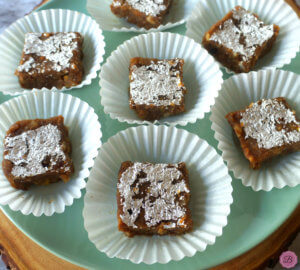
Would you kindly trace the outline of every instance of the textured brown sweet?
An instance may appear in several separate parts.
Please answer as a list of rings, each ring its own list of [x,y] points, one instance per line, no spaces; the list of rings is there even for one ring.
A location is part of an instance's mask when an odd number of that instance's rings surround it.
[[[249,57],[246,57],[239,52],[235,51],[231,48],[227,47],[224,43],[211,40],[211,37],[217,32],[224,31],[224,26],[228,21],[232,20],[234,25],[239,29],[241,21],[234,18],[234,12],[238,12],[244,10],[241,6],[237,6],[227,14],[219,21],[215,24],[207,31],[203,37],[202,42],[203,46],[207,49],[210,54],[223,65],[233,71],[237,73],[248,72],[252,70],[256,64],[259,59],[269,52],[277,37],[280,29],[277,25],[273,24],[273,35],[268,39],[261,44],[262,45],[256,44],[254,46],[254,50]],[[250,38],[254,34],[252,33],[245,34],[243,33],[237,43],[245,48],[248,46],[244,43],[248,35]],[[251,14],[259,20],[260,24],[259,28],[267,26],[262,22],[256,14]],[[231,45],[235,42],[231,37],[230,39]]]
[[[150,104],[138,104],[133,100],[131,91],[129,87],[129,100],[130,108],[134,110],[140,119],[151,121],[157,120],[161,118],[181,113],[185,111],[185,95],[187,91],[183,82],[183,70],[184,60],[178,58],[166,60],[162,60],[154,58],[149,58],[135,57],[130,60],[129,72],[129,76],[130,84],[134,83],[134,79],[132,75],[134,68],[139,67],[145,66],[146,67],[152,64],[156,64],[162,61],[167,61],[172,66],[175,62],[175,66],[170,69],[170,72],[177,72],[176,76],[179,82],[177,86],[180,90],[182,97],[179,102],[179,104],[175,104],[171,99],[169,105],[159,105],[155,104],[155,101]],[[167,100],[167,96],[161,95],[159,100]],[[147,70],[151,71],[150,66]],[[160,91],[158,87],[156,91]]]
[[[36,53],[26,53],[24,49],[21,58],[19,67],[15,70],[15,75],[18,76],[21,87],[28,89],[36,88],[40,89],[44,87],[49,88],[55,87],[59,89],[63,87],[71,87],[80,84],[82,80],[84,71],[82,62],[83,56],[82,46],[83,42],[83,38],[80,33],[75,32],[63,33],[60,32],[56,33],[41,33],[39,39],[44,41],[52,37],[54,37],[60,34],[75,34],[70,44],[60,44],[61,47],[67,48],[73,45],[75,46],[71,53],[71,57],[67,65],[55,70],[55,63],[49,59],[44,55],[39,55]],[[31,61],[32,58],[33,60],[29,68],[22,69],[21,67],[25,65]],[[57,42],[55,46],[57,49]],[[26,40],[24,47],[26,46]],[[60,60],[60,57],[56,57]]]
[[[164,16],[168,13],[170,7],[172,2],[172,0],[164,0],[164,4],[166,8],[166,9],[159,12],[159,14],[155,15],[147,14],[138,10],[134,8],[129,4],[128,4],[127,0],[114,0],[110,7],[112,12],[117,16],[121,18],[125,18],[127,21],[136,25],[139,27],[148,29],[155,28],[159,27],[162,24]]]
[[[61,180],[65,182],[69,181],[71,175],[74,171],[73,163],[70,156],[71,154],[71,144],[70,140],[68,136],[68,131],[64,124],[64,118],[61,116],[46,119],[22,120],[17,122],[10,127],[6,134],[4,141],[9,137],[14,137],[23,133],[31,130],[35,130],[39,128],[50,124],[57,127],[60,132],[60,136],[59,147],[65,155],[65,160],[58,158],[54,157],[55,163],[53,167],[48,169],[46,172],[39,174],[27,176],[16,176],[12,173],[13,169],[16,165],[10,160],[5,157],[12,149],[4,144],[4,149],[2,165],[3,170],[4,174],[14,188],[27,190],[31,185],[45,185],[57,182]],[[40,162],[44,167],[48,167],[50,163],[50,157],[46,156],[47,157]],[[28,154],[30,149],[28,149],[26,153],[21,158],[22,158]],[[23,165],[29,167],[30,163]],[[19,149],[13,149],[16,153]]]
[[[167,164],[168,168],[173,168],[177,165],[177,169],[181,174],[181,179],[173,180],[172,184],[175,184],[183,180],[187,188],[188,192],[182,191],[178,191],[175,197],[175,202],[186,211],[178,220],[163,220],[152,226],[147,225],[145,216],[147,212],[146,208],[142,208],[134,223],[135,227],[127,225],[122,219],[121,216],[125,214],[123,209],[124,199],[121,194],[118,186],[117,193],[117,201],[118,209],[117,213],[118,225],[119,230],[124,232],[128,237],[132,237],[136,235],[155,235],[153,234],[162,235],[168,234],[179,235],[191,231],[193,226],[191,214],[189,207],[190,193],[188,173],[185,163],[182,162],[177,164]],[[147,174],[141,170],[138,174],[134,182],[130,187],[132,189],[136,189],[138,190],[133,197],[135,199],[139,199],[143,198],[143,202],[145,203],[147,194],[150,192],[150,185],[149,181],[138,182],[143,178],[147,178]],[[118,176],[118,185],[120,185],[122,174],[129,168],[136,164],[130,161],[126,161],[121,164]],[[156,203],[154,202],[161,197],[160,195],[156,196],[152,194],[149,194],[150,202]],[[156,164],[144,163],[142,164],[147,164],[153,167]],[[132,211],[130,208],[128,211]]]
[[[251,108],[252,104],[250,104],[246,109],[230,113],[226,115],[227,120],[232,127],[240,143],[244,156],[249,160],[251,169],[258,169],[261,167],[262,163],[279,155],[286,154],[290,152],[296,151],[300,151],[300,141],[291,143],[284,143],[283,145],[274,147],[267,149],[263,147],[259,147],[258,143],[256,139],[250,137],[246,138],[244,126],[241,122],[242,115],[240,114],[244,113],[247,108]],[[289,123],[283,124],[283,122],[276,124],[276,129],[280,131],[282,129],[290,131],[300,131],[300,126],[296,123]],[[283,104],[285,108],[291,109],[284,97],[279,97],[274,99],[278,101],[278,103]],[[256,103],[261,104],[261,100]],[[299,121],[296,117],[296,119],[299,124]]]

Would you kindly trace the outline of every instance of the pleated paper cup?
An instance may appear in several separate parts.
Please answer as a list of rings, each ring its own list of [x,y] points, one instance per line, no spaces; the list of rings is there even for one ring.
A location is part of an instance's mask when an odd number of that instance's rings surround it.
[[[134,57],[140,57],[164,59],[177,58],[183,58],[185,62],[183,69],[183,80],[188,92],[185,97],[185,106],[186,110],[184,113],[160,119],[160,120],[153,123],[162,123],[172,125],[185,125],[188,123],[194,123],[198,119],[203,118],[206,112],[209,112],[220,89],[223,81],[222,74],[216,61],[197,43],[191,39],[178,34],[166,33],[150,33],[137,36],[125,42],[114,51],[103,66],[100,75],[100,88],[101,103],[104,107],[104,112],[110,115],[111,118],[117,119],[121,122],[145,124],[152,122],[141,120],[133,110],[129,108],[129,96],[128,92],[129,84],[129,68],[130,59]]]
[[[93,109],[85,102],[70,95],[43,90],[41,91],[35,91],[12,99],[0,105],[0,142],[0,163],[2,163],[3,157],[3,142],[6,132],[12,124],[20,120],[42,118],[48,118],[60,115],[64,116],[64,124],[68,127],[70,140],[72,145],[72,152],[71,156],[74,164],[74,173],[66,184],[62,181],[44,186],[32,186],[26,191],[13,188],[0,169],[0,204],[7,205],[14,211],[21,211],[25,216],[32,213],[35,217],[43,215],[50,216],[56,213],[60,213],[64,212],[66,206],[72,205],[73,200],[81,197],[81,189],[85,188],[86,183],[84,179],[89,176],[89,169],[94,165],[94,159],[97,155],[98,149],[101,145],[101,136],[100,125],[98,118]]]
[[[51,9],[32,13],[18,20],[7,28],[0,36],[0,56],[1,60],[0,73],[0,89],[4,94],[15,95],[21,94],[30,91],[21,87],[19,83],[18,78],[14,73],[18,66],[22,54],[25,38],[25,34],[29,32],[79,32],[84,37],[83,48],[83,58],[84,74],[81,84],[69,88],[63,87],[60,91],[80,88],[91,83],[92,79],[96,78],[97,72],[100,68],[100,64],[103,60],[104,50],[105,45],[104,38],[98,24],[90,17],[84,14],[75,11],[59,9]],[[59,90],[55,87],[52,87],[51,90]],[[43,89],[48,89],[44,87]]]
[[[230,212],[230,205],[233,201],[232,196],[231,178],[221,158],[217,153],[208,143],[197,136],[184,130],[173,127],[150,125],[127,129],[110,138],[102,147],[96,160],[87,184],[83,210],[84,224],[89,238],[95,245],[99,251],[104,252],[107,256],[130,260],[134,263],[144,263],[148,264],[159,263],[166,263],[172,260],[180,260],[185,257],[191,257],[198,251],[204,251],[208,245],[214,244],[217,236],[221,236],[223,228],[227,223],[227,217]],[[118,173],[121,163],[126,160],[157,163],[170,163],[185,162],[188,169],[191,193],[190,205],[194,227],[193,231],[183,235],[171,236],[136,236],[130,239],[122,232],[118,231],[116,192]]]
[[[255,13],[267,24],[277,24],[280,28],[279,34],[269,53],[259,60],[254,70],[280,68],[285,65],[289,64],[299,50],[300,46],[300,21],[293,9],[283,0],[200,0],[195,6],[191,15],[188,19],[186,35],[198,42],[201,43],[204,35],[210,28],[214,24],[221,19],[232,9],[236,6],[240,5],[250,12]]]
[[[165,17],[162,24],[157,28],[153,28],[148,30],[144,28],[140,28],[133,24],[127,22],[126,19],[117,17],[116,15],[111,12],[110,5],[112,4],[112,0],[101,0],[101,2],[97,0],[87,0],[87,10],[95,19],[103,30],[118,32],[143,32],[160,31],[168,29],[182,24],[186,22],[187,18],[191,13],[197,1],[198,0],[173,0],[173,2],[168,13]]]
[[[246,108],[251,103],[259,100],[280,97],[285,97],[293,109],[295,109],[298,117],[300,116],[300,97],[299,93],[300,85],[300,76],[290,72],[279,70],[264,70],[266,71],[253,72],[246,74],[236,75],[225,81],[215,104],[212,109],[212,113],[210,119],[212,122],[212,128],[215,132],[215,137],[218,141],[218,147],[222,152],[222,157],[227,163],[229,170],[233,171],[235,177],[242,180],[243,185],[252,187],[254,191],[264,190],[269,191],[273,188],[282,188],[286,186],[294,187],[300,183],[300,152],[297,152],[281,156],[266,163],[258,170],[250,169],[249,162],[244,156],[238,141],[231,127],[225,118],[228,113]]]

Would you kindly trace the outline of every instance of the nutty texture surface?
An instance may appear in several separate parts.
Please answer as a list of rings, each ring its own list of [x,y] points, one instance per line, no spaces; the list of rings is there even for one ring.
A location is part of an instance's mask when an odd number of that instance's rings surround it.
[[[129,104],[131,109],[135,110],[139,118],[144,120],[153,121],[165,117],[178,114],[185,111],[185,97],[187,90],[183,82],[183,70],[184,60],[179,58],[162,60],[154,58],[148,58],[136,57],[131,59],[129,69],[129,78],[130,82],[129,93]]]
[[[82,62],[83,56],[83,52],[82,48],[83,42],[83,38],[79,32],[63,32],[51,33],[27,33],[25,36],[25,42],[20,62],[20,64],[16,70],[14,75],[18,76],[21,87],[28,89],[36,88],[40,89],[44,87],[49,88],[55,87],[59,89],[63,87],[71,87],[80,84],[82,80],[84,71]]]
[[[68,182],[74,170],[73,163],[71,159],[71,143],[68,135],[68,131],[64,124],[64,118],[61,116],[51,118],[47,119],[21,120],[15,123],[8,130],[4,139],[4,149],[2,166],[4,174],[14,188],[27,190],[32,185],[45,185],[60,181]],[[47,132],[49,137],[44,136]]]
[[[172,3],[172,0],[163,0],[163,2],[154,0],[142,0],[138,1],[136,0],[114,0],[110,7],[112,12],[117,16],[121,18],[125,18],[129,23],[133,23],[139,27],[147,29],[156,28],[162,24],[164,16],[167,14]]]
[[[188,173],[185,163],[171,164],[155,164],[126,161],[122,163],[119,172],[118,181],[117,198],[118,210],[117,214],[119,230],[124,232],[127,236],[132,237],[136,235],[149,235],[182,234],[192,230],[193,224],[189,207],[190,193]],[[165,178],[160,174],[163,172]]]
[[[207,49],[210,54],[223,65],[236,73],[247,72],[251,71],[254,67],[259,59],[269,52],[279,33],[280,28],[276,25],[267,25],[255,14],[250,13],[240,6],[237,6],[232,10],[222,19],[212,26],[204,35],[202,41],[203,46]]]
[[[251,169],[259,169],[262,165],[262,163],[273,158],[274,157],[291,152],[300,150],[300,125],[299,121],[296,117],[295,112],[291,109],[284,97],[280,97],[270,100],[261,100],[253,104],[251,104],[244,110],[229,113],[225,116],[232,127],[240,143],[244,156],[249,160]],[[247,115],[246,110],[253,108],[254,104],[258,108],[262,106],[262,102],[265,102],[265,109],[260,113],[264,116],[264,112],[270,114],[269,121],[265,118],[260,120],[255,117],[255,113],[253,112]],[[281,110],[287,114],[289,119],[284,119],[283,114],[278,114],[281,112],[277,112],[278,116],[276,122],[276,112],[273,112],[266,107],[275,102],[281,106]],[[258,123],[262,121],[263,125],[249,124],[247,125],[247,118]],[[260,133],[255,134],[258,129],[263,129],[264,133],[258,134]]]

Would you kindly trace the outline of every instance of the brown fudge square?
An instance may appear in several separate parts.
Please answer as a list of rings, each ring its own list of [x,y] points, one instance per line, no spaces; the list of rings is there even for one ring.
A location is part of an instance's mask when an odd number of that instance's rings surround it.
[[[136,112],[140,119],[152,121],[168,116],[184,112],[185,108],[184,102],[187,91],[183,81],[183,70],[184,60],[178,58],[167,60],[162,60],[151,58],[145,58],[137,57],[131,59],[130,63],[129,72],[130,86],[129,90],[130,102],[130,108],[136,111]]]
[[[274,98],[274,99],[263,99],[251,104],[244,110],[229,113],[225,116],[233,129],[239,141],[245,157],[249,160],[251,169],[259,169],[264,161],[268,160],[276,156],[294,151],[300,151],[300,123],[295,114],[286,101],[283,97]]]
[[[82,61],[83,55],[82,46],[83,42],[83,38],[80,33],[74,32],[60,32],[56,33],[27,33],[25,36],[25,42],[20,63],[15,73],[19,78],[19,82],[22,87],[28,89],[36,88],[40,89],[44,87],[49,88],[55,87],[59,89],[63,87],[71,87],[81,83],[83,75],[83,65]]]
[[[5,175],[13,187],[20,189],[27,189],[32,185],[45,185],[63,180],[65,182],[69,181],[70,177],[74,170],[71,158],[71,143],[68,135],[68,131],[64,124],[64,118],[61,116],[46,119],[22,120],[17,122],[10,127],[6,134],[4,141],[4,150],[2,166]]]
[[[279,33],[279,26],[275,25],[267,25],[256,16],[258,15],[250,13],[239,5],[232,10],[221,20],[211,27],[205,34],[202,41],[203,46],[207,49],[209,53],[213,56],[222,64],[226,67],[237,73],[248,72],[253,69],[259,59],[269,52]]]
[[[160,26],[166,13],[168,12],[172,2],[172,0],[114,0],[111,5],[111,11],[117,16],[122,18],[126,18],[127,21],[136,25],[140,27],[148,29],[152,28],[156,28]]]
[[[132,237],[136,235],[149,235],[182,234],[192,230],[193,223],[192,222],[191,213],[189,208],[190,192],[188,176],[188,170],[183,162],[175,164],[158,164],[134,162],[127,161],[122,163],[119,172],[117,190],[117,196],[118,212],[117,214],[119,230],[124,232],[127,236]]]

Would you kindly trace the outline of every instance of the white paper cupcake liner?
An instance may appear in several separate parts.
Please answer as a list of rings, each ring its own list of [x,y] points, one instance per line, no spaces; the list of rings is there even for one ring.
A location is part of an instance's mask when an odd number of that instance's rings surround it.
[[[236,138],[232,129],[225,117],[227,113],[243,109],[251,103],[263,99],[279,97],[285,97],[298,116],[300,115],[300,97],[299,93],[300,85],[300,76],[290,72],[278,70],[267,70],[265,71],[253,72],[246,74],[236,75],[225,81],[215,104],[212,109],[212,113],[210,119],[212,122],[212,128],[215,132],[215,137],[218,141],[218,147],[222,152],[222,157],[227,163],[229,170],[233,171],[235,177],[242,180],[243,185],[247,186],[251,186],[254,191],[264,190],[269,191],[273,188],[282,188],[285,186],[293,187],[300,184],[300,169],[299,165],[300,159],[300,152],[297,152],[282,156],[266,163],[258,170],[250,169],[249,162],[244,156],[238,141]]]
[[[85,85],[89,85],[93,78],[97,77],[97,72],[100,68],[100,64],[103,60],[104,50],[105,45],[104,38],[98,24],[87,15],[75,11],[59,9],[51,9],[32,13],[18,20],[7,28],[0,36],[0,56],[1,60],[0,73],[0,89],[4,94],[15,95],[24,93],[31,90],[22,88],[19,83],[18,78],[14,73],[19,64],[21,57],[26,33],[31,32],[67,32],[74,31],[79,32],[84,36],[83,49],[84,56],[83,58],[84,74],[82,82],[79,85],[68,88],[64,87],[58,90],[62,91],[77,88],[81,88]],[[51,90],[57,90],[57,87],[52,87]]]
[[[277,24],[280,28],[279,34],[270,52],[260,59],[254,69],[255,70],[276,68],[280,68],[287,64],[289,64],[299,50],[300,46],[300,21],[297,15],[289,5],[282,0],[200,0],[195,6],[191,15],[188,19],[186,26],[187,28],[186,35],[201,43],[205,32],[209,30],[211,26],[221,19],[232,9],[236,6],[239,5],[252,12],[257,14],[266,24]]]
[[[231,178],[221,158],[213,148],[197,136],[184,130],[173,127],[149,125],[125,130],[112,137],[102,146],[87,183],[83,212],[84,224],[90,239],[100,251],[104,252],[107,256],[131,260],[134,264],[143,262],[147,264],[160,263],[166,263],[172,260],[179,260],[187,256],[192,256],[198,251],[204,251],[207,245],[213,245],[217,236],[221,236],[223,227],[227,224],[227,217],[230,212],[230,205],[232,201],[232,195]],[[170,163],[185,162],[189,171],[189,177],[191,192],[190,204],[194,228],[192,232],[179,236],[136,236],[130,239],[118,230],[117,217],[116,189],[118,173],[121,163],[126,160],[159,163]]]
[[[187,17],[191,14],[193,8],[198,0],[174,0],[169,12],[165,17],[162,24],[157,28],[153,28],[149,30],[144,28],[140,28],[133,24],[127,22],[124,18],[120,18],[111,12],[110,6],[113,0],[101,0],[101,3],[97,0],[87,0],[87,10],[95,19],[103,30],[119,32],[145,32],[160,31],[168,29],[182,24],[186,22]]]
[[[101,136],[100,125],[98,118],[93,109],[85,102],[70,95],[42,90],[44,91],[35,91],[10,100],[0,105],[0,112],[1,116],[0,121],[0,162],[2,165],[3,155],[3,142],[5,134],[9,127],[17,121],[26,119],[47,118],[59,115],[64,116],[64,124],[68,127],[70,140],[72,145],[72,158],[74,165],[74,173],[68,183],[59,182],[45,186],[32,186],[26,191],[16,189],[12,187],[0,169],[0,204],[9,206],[13,211],[21,211],[25,216],[32,213],[35,217],[43,215],[49,216],[55,213],[63,213],[66,206],[72,205],[73,200],[81,197],[81,191],[86,185],[85,180],[89,175],[89,168],[93,166],[95,158],[101,145]]]
[[[188,92],[185,97],[185,102],[186,110],[184,113],[160,119],[160,120],[153,123],[163,123],[173,125],[186,125],[204,117],[205,113],[210,111],[210,108],[213,104],[223,81],[222,74],[216,61],[199,44],[188,38],[178,34],[166,33],[150,33],[137,36],[125,42],[114,51],[103,66],[100,75],[100,88],[101,103],[104,107],[104,112],[110,115],[111,118],[117,119],[121,122],[143,124],[152,122],[140,120],[134,110],[129,108],[129,97],[128,93],[129,83],[129,64],[132,57],[141,57],[167,59],[179,57],[184,59],[185,63],[183,67],[183,80]]]

